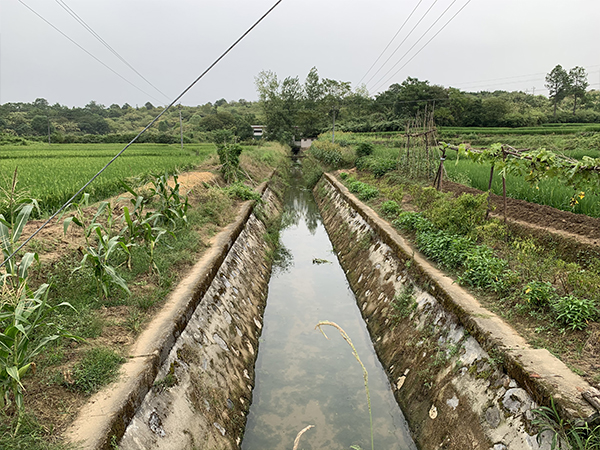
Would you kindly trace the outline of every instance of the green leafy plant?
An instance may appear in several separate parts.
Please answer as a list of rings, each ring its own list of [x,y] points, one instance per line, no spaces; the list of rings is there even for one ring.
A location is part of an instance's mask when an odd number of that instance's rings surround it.
[[[348,184],[348,188],[350,192],[354,193],[363,201],[367,201],[371,199],[376,198],[379,194],[378,189],[366,183],[359,181],[350,181]]]
[[[99,298],[108,298],[110,284],[116,284],[128,294],[131,294],[124,279],[118,274],[116,269],[111,262],[111,257],[121,249],[127,256],[130,252],[129,248],[123,240],[121,234],[110,237],[110,231],[112,227],[112,209],[109,202],[102,202],[90,222],[86,222],[83,205],[87,204],[88,197],[84,195],[83,202],[74,205],[77,212],[64,221],[64,232],[66,233],[70,225],[74,224],[84,229],[86,245],[80,249],[84,255],[79,265],[72,272],[80,271],[87,265],[91,266],[97,285]],[[100,223],[100,217],[107,214],[107,228]]]
[[[392,302],[393,311],[392,315],[395,320],[402,319],[409,317],[416,308],[417,304],[414,297],[414,286],[410,283],[406,283],[402,288],[395,296]]]
[[[222,189],[228,196],[232,198],[236,198],[244,201],[249,200],[261,201],[261,195],[248,186],[240,182],[236,182]]]
[[[388,200],[388,201],[383,202],[380,207],[382,213],[387,216],[390,217],[394,217],[398,215],[400,213],[401,209],[397,202],[392,200]]]
[[[340,144],[325,141],[317,140],[312,143],[310,150],[310,152],[316,159],[325,164],[331,166],[335,168],[340,167],[343,160],[342,150]]]
[[[523,288],[523,297],[527,300],[528,304],[535,308],[544,308],[549,306],[557,296],[556,290],[550,282],[531,281]]]
[[[582,298],[578,298],[572,295],[561,297],[554,303],[553,307],[557,315],[557,320],[563,323],[569,328],[573,330],[582,330],[586,328],[588,323],[596,318],[597,312],[595,304],[593,300]]]
[[[360,142],[356,147],[356,154],[357,158],[361,158],[366,156],[370,156],[373,152],[374,148],[373,144],[369,142]]]
[[[542,406],[533,410],[534,416],[532,424],[540,429],[537,438],[538,444],[541,444],[541,439],[544,432],[548,431],[552,432],[551,450],[563,449],[567,450],[596,450],[600,449],[600,426],[592,426],[586,422],[580,423],[576,423],[562,418],[557,409],[553,397],[549,406]]]
[[[35,364],[33,359],[51,342],[66,334],[53,334],[42,337],[45,329],[52,326],[48,316],[59,307],[72,307],[67,301],[51,308],[47,301],[49,285],[45,284],[41,285],[35,292],[31,293],[24,282],[16,288],[5,282],[0,289],[0,407],[4,409],[14,403],[18,412],[18,421],[14,434],[18,432],[24,410],[23,399],[24,388],[21,380],[28,372],[35,372]]]
[[[151,181],[153,187],[150,189],[151,197],[157,197],[153,200],[157,203],[156,212],[157,214],[154,225],[160,225],[166,221],[170,222],[173,228],[177,226],[181,223],[187,224],[187,212],[189,208],[188,197],[180,193],[181,186],[177,175],[173,175],[172,187],[169,181],[169,177],[168,172],[160,175],[155,175]]]
[[[0,283],[11,282],[16,288],[27,278],[28,270],[31,265],[38,257],[36,253],[29,252],[24,254],[20,262],[16,262],[16,257],[12,255],[18,247],[18,242],[29,219],[34,209],[40,210],[37,201],[29,197],[17,189],[17,171],[16,168],[9,189],[2,188],[2,197],[6,215],[0,214],[0,245],[5,263],[5,272],[0,275]]]

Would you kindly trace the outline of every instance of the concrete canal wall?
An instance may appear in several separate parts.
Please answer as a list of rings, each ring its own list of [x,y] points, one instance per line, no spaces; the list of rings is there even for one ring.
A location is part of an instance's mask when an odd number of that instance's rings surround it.
[[[512,449],[516,450],[550,448],[548,432],[538,440],[531,422],[533,409],[542,404],[547,405],[552,395],[558,408],[566,417],[587,418],[596,412],[580,395],[591,387],[546,350],[532,348],[500,318],[482,307],[475,298],[428,262],[371,209],[363,204],[332,176],[326,173],[314,190],[324,222],[366,322],[379,357],[386,371],[397,400],[404,412],[416,443],[421,449]]]
[[[269,249],[264,238],[266,227],[257,215],[267,222],[277,216],[281,209],[280,199],[264,184],[261,188],[263,202],[255,208],[252,202],[247,202],[235,221],[216,237],[210,249],[194,267],[189,275],[170,296],[163,309],[142,334],[129,353],[129,359],[123,366],[119,382],[94,396],[82,410],[68,433],[69,440],[82,444],[84,449],[112,449],[116,443],[119,449],[237,449],[242,438],[252,394],[255,362],[270,274]]]

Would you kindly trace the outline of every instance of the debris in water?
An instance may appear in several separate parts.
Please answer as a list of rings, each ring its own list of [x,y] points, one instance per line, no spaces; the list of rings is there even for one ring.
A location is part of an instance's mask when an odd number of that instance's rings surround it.
[[[331,262],[325,259],[315,258],[313,258],[312,263],[315,264],[319,265],[324,264],[332,264]]]
[[[429,416],[431,419],[435,419],[437,417],[438,413],[437,409],[434,404],[432,406],[429,411]]]

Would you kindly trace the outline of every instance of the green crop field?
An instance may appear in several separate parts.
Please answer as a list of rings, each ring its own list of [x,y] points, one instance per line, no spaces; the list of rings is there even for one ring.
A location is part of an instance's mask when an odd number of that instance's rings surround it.
[[[64,203],[124,147],[122,144],[38,144],[23,146],[0,146],[0,174],[2,187],[7,187],[16,167],[18,171],[18,187],[27,190],[32,197],[38,200],[43,213],[50,213]],[[119,181],[154,173],[173,172],[194,167],[214,151],[214,144],[189,144],[182,150],[179,145],[153,144],[134,144],[129,148],[99,177],[86,190],[90,195],[92,200],[100,200],[124,191]]]

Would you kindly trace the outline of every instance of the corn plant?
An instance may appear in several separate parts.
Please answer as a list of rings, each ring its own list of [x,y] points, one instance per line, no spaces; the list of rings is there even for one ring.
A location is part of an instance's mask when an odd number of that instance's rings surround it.
[[[153,225],[161,225],[165,220],[171,223],[172,227],[176,227],[180,223],[187,224],[187,212],[189,207],[188,198],[180,193],[181,186],[177,175],[173,175],[173,188],[168,183],[169,177],[167,173],[160,175],[156,175],[152,181],[153,186],[150,190],[153,197],[156,197],[157,207],[156,211],[160,214]]]
[[[79,266],[75,268],[73,272],[81,270],[87,265],[91,266],[97,284],[99,297],[104,298],[108,297],[111,284],[116,284],[128,294],[131,294],[125,281],[117,272],[115,267],[111,265],[111,257],[121,250],[127,255],[131,254],[129,248],[123,241],[122,235],[118,234],[111,237],[113,222],[112,209],[109,202],[102,202],[90,222],[88,224],[81,204],[75,204],[76,211],[75,215],[68,217],[64,222],[64,232],[66,233],[70,225],[74,224],[84,229],[84,234],[86,242],[86,246],[82,248],[83,256]],[[106,215],[106,227],[99,222],[102,215]],[[85,193],[82,205],[86,205],[88,198]]]
[[[1,286],[0,297],[0,408],[6,409],[14,403],[18,414],[17,424],[14,434],[18,432],[24,412],[23,397],[24,388],[21,380],[29,372],[35,372],[35,364],[32,360],[51,342],[67,334],[54,334],[38,339],[41,330],[51,325],[48,317],[56,308],[64,306],[72,308],[70,304],[65,302],[53,307],[49,306],[47,302],[49,286],[43,283],[33,294],[27,287],[26,283],[21,283],[18,287],[5,283]]]
[[[17,170],[15,169],[12,180],[8,189],[1,188],[3,206],[6,216],[0,213],[0,245],[5,263],[5,272],[0,277],[2,283],[9,281],[17,288],[26,279],[28,270],[31,265],[39,257],[34,253],[26,253],[22,258],[20,263],[17,263],[15,257],[8,259],[14,253],[18,246],[18,242],[22,234],[24,228],[35,208],[39,211],[39,207],[36,200],[28,197],[24,192],[17,189]]]

